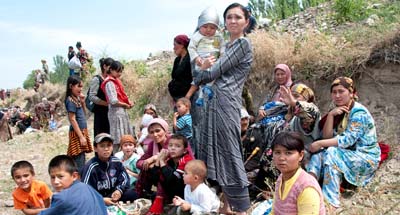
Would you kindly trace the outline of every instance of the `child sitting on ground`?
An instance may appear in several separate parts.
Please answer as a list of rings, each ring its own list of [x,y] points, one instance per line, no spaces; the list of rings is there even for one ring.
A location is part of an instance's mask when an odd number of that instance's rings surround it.
[[[173,125],[176,132],[176,134],[180,134],[186,137],[189,142],[191,141],[193,132],[192,129],[192,118],[190,112],[191,104],[190,100],[184,97],[177,99],[176,106],[177,110],[178,111],[174,113],[173,121]],[[192,145],[191,144],[192,150],[196,149]]]
[[[224,50],[224,40],[222,35],[217,31],[219,28],[219,16],[215,8],[210,7],[202,11],[198,19],[198,24],[197,29],[190,41],[188,48],[188,50],[192,64],[195,64],[195,72],[199,72],[199,69],[203,62],[204,58],[208,57],[213,56],[217,59],[223,54]],[[196,105],[200,106],[204,106],[204,99],[203,92],[207,94],[208,100],[212,99],[213,93],[211,87],[213,83],[212,82],[200,87],[199,96],[198,100],[196,101]],[[186,94],[189,99],[197,89],[196,85],[192,85],[188,93]]]
[[[302,159],[304,158],[304,144],[302,134],[295,132],[282,132],[277,134],[272,144],[273,161],[276,167],[281,173],[275,185],[275,192],[272,211],[270,214],[325,214],[325,208],[321,189],[316,179],[301,168]]]
[[[17,186],[17,187],[12,194],[14,202],[14,208],[21,211],[25,214],[37,214],[50,206],[50,200],[52,195],[51,191],[45,183],[34,179],[35,174],[34,169],[31,163],[27,161],[18,161],[12,165],[11,170],[11,175]]]
[[[178,196],[174,196],[173,203],[175,206],[179,206],[177,214],[201,214],[205,213],[210,214],[217,214],[220,206],[220,200],[216,195],[204,182],[207,176],[207,169],[204,162],[200,160],[191,160],[186,164],[183,179],[186,185],[184,191],[184,200]]]
[[[119,201],[133,201],[138,198],[136,192],[130,188],[130,181],[129,176],[120,160],[112,155],[113,149],[113,139],[110,134],[104,133],[100,133],[95,137],[94,144],[95,156],[87,162],[83,169],[81,177],[82,182],[90,185],[101,194],[106,205],[115,205]]]
[[[41,211],[40,215],[69,215],[74,214],[97,215],[106,215],[107,211],[103,199],[101,195],[91,187],[79,181],[79,177],[77,165],[72,158],[66,155],[58,155],[51,160],[49,164],[48,170],[53,188],[59,193],[54,194],[52,199],[51,208]]]
[[[115,156],[116,157],[121,160],[125,169],[128,174],[130,178],[130,188],[134,188],[136,182],[140,171],[136,166],[136,164],[140,156],[137,152],[136,141],[132,135],[123,135],[120,139],[120,144],[122,151],[116,153]]]
[[[159,167],[159,174],[154,176],[159,178],[157,178],[162,188],[163,196],[157,196],[155,201],[151,207],[149,212],[156,214],[162,213],[156,209],[158,205],[165,203],[171,203],[173,198],[177,196],[183,197],[184,193],[184,184],[183,177],[184,169],[188,161],[195,159],[194,158],[189,148],[187,139],[183,135],[176,134],[172,135],[168,143],[168,149],[162,149],[159,154],[155,165]],[[165,195],[166,199],[163,199]],[[162,202],[156,202],[158,201],[164,201]]]

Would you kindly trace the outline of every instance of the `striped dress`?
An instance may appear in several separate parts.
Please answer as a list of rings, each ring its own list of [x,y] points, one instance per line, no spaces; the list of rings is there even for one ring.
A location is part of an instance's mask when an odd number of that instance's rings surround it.
[[[68,113],[71,112],[75,114],[76,122],[77,120],[78,125],[86,139],[87,143],[84,147],[80,143],[79,137],[77,133],[76,133],[73,128],[71,124],[70,126],[69,133],[69,143],[67,153],[67,155],[72,156],[72,157],[77,156],[82,153],[89,153],[93,151],[93,149],[90,141],[89,134],[87,128],[87,124],[83,108],[79,102],[75,101],[72,97],[68,97],[65,101],[65,103],[66,109]]]
[[[241,150],[240,127],[240,111],[242,103],[241,95],[244,84],[250,71],[253,58],[252,47],[248,39],[243,37],[227,44],[225,54],[211,67],[209,71],[202,71],[197,74],[194,79],[194,83],[197,85],[208,83],[215,80],[212,89],[214,93],[214,97],[205,104],[206,110],[201,113],[199,129],[200,133],[198,137],[199,151],[198,157],[206,162],[208,170],[208,178],[215,180],[219,183],[229,202],[235,211],[244,211],[248,209],[250,205],[247,187],[249,183],[247,179],[243,163]]]

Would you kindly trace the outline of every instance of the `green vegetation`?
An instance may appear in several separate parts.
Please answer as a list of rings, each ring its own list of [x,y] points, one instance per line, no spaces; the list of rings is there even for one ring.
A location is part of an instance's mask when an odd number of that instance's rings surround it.
[[[35,70],[32,70],[31,73],[29,73],[26,79],[23,83],[23,88],[25,89],[29,89],[34,87],[35,83]]]
[[[348,21],[358,21],[363,19],[367,17],[369,13],[367,9],[367,4],[366,0],[335,0],[334,3],[333,7],[335,11],[335,18],[338,23],[342,23]]]

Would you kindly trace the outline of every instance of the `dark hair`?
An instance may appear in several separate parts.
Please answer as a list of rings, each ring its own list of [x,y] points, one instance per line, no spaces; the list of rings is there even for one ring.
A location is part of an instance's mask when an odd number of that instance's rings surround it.
[[[121,62],[117,61],[113,61],[110,66],[110,68],[108,72],[107,70],[107,74],[110,74],[111,73],[111,69],[112,70],[119,72],[124,70],[124,66]]]
[[[81,78],[79,76],[73,75],[71,76],[69,76],[67,80],[67,84],[66,91],[65,102],[67,98],[72,95],[72,89],[71,91],[72,86],[74,86],[82,82]]]
[[[28,168],[32,175],[35,175],[34,169],[31,163],[25,160],[21,160],[23,161],[19,161],[13,164],[11,168],[11,175],[13,179],[14,177],[14,172],[19,169],[26,168]]]
[[[49,163],[48,169],[49,175],[51,170],[51,169],[58,168],[62,168],[67,172],[71,174],[75,173],[73,172],[78,172],[78,168],[76,163],[75,162],[70,156],[64,155],[58,155],[51,159],[51,160]]]
[[[232,4],[228,6],[225,10],[223,14],[224,22],[226,22],[226,16],[228,11],[233,8],[239,7],[243,12],[246,20],[248,20],[250,16],[249,11],[242,5],[238,3],[232,3]]]
[[[174,134],[170,137],[170,141],[172,139],[181,140],[183,142],[184,148],[187,148],[188,146],[188,141],[186,137],[180,134]]]
[[[106,58],[101,58],[99,61],[100,66],[102,73],[107,72],[109,71],[104,71],[104,65],[109,66],[113,63],[114,60],[112,58],[108,57]]]
[[[304,149],[304,142],[303,137],[299,132],[285,131],[284,131],[277,134],[272,142],[272,150],[274,150],[275,146],[278,145],[282,146],[289,150],[295,150],[299,152],[299,153],[303,151]]]
[[[73,49],[73,46],[70,46],[67,48],[72,49]]]

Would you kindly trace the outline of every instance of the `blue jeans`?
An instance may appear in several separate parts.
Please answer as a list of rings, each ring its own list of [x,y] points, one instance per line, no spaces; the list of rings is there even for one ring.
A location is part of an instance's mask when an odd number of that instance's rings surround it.
[[[75,74],[75,73],[74,69],[69,69],[69,76],[71,76]]]

